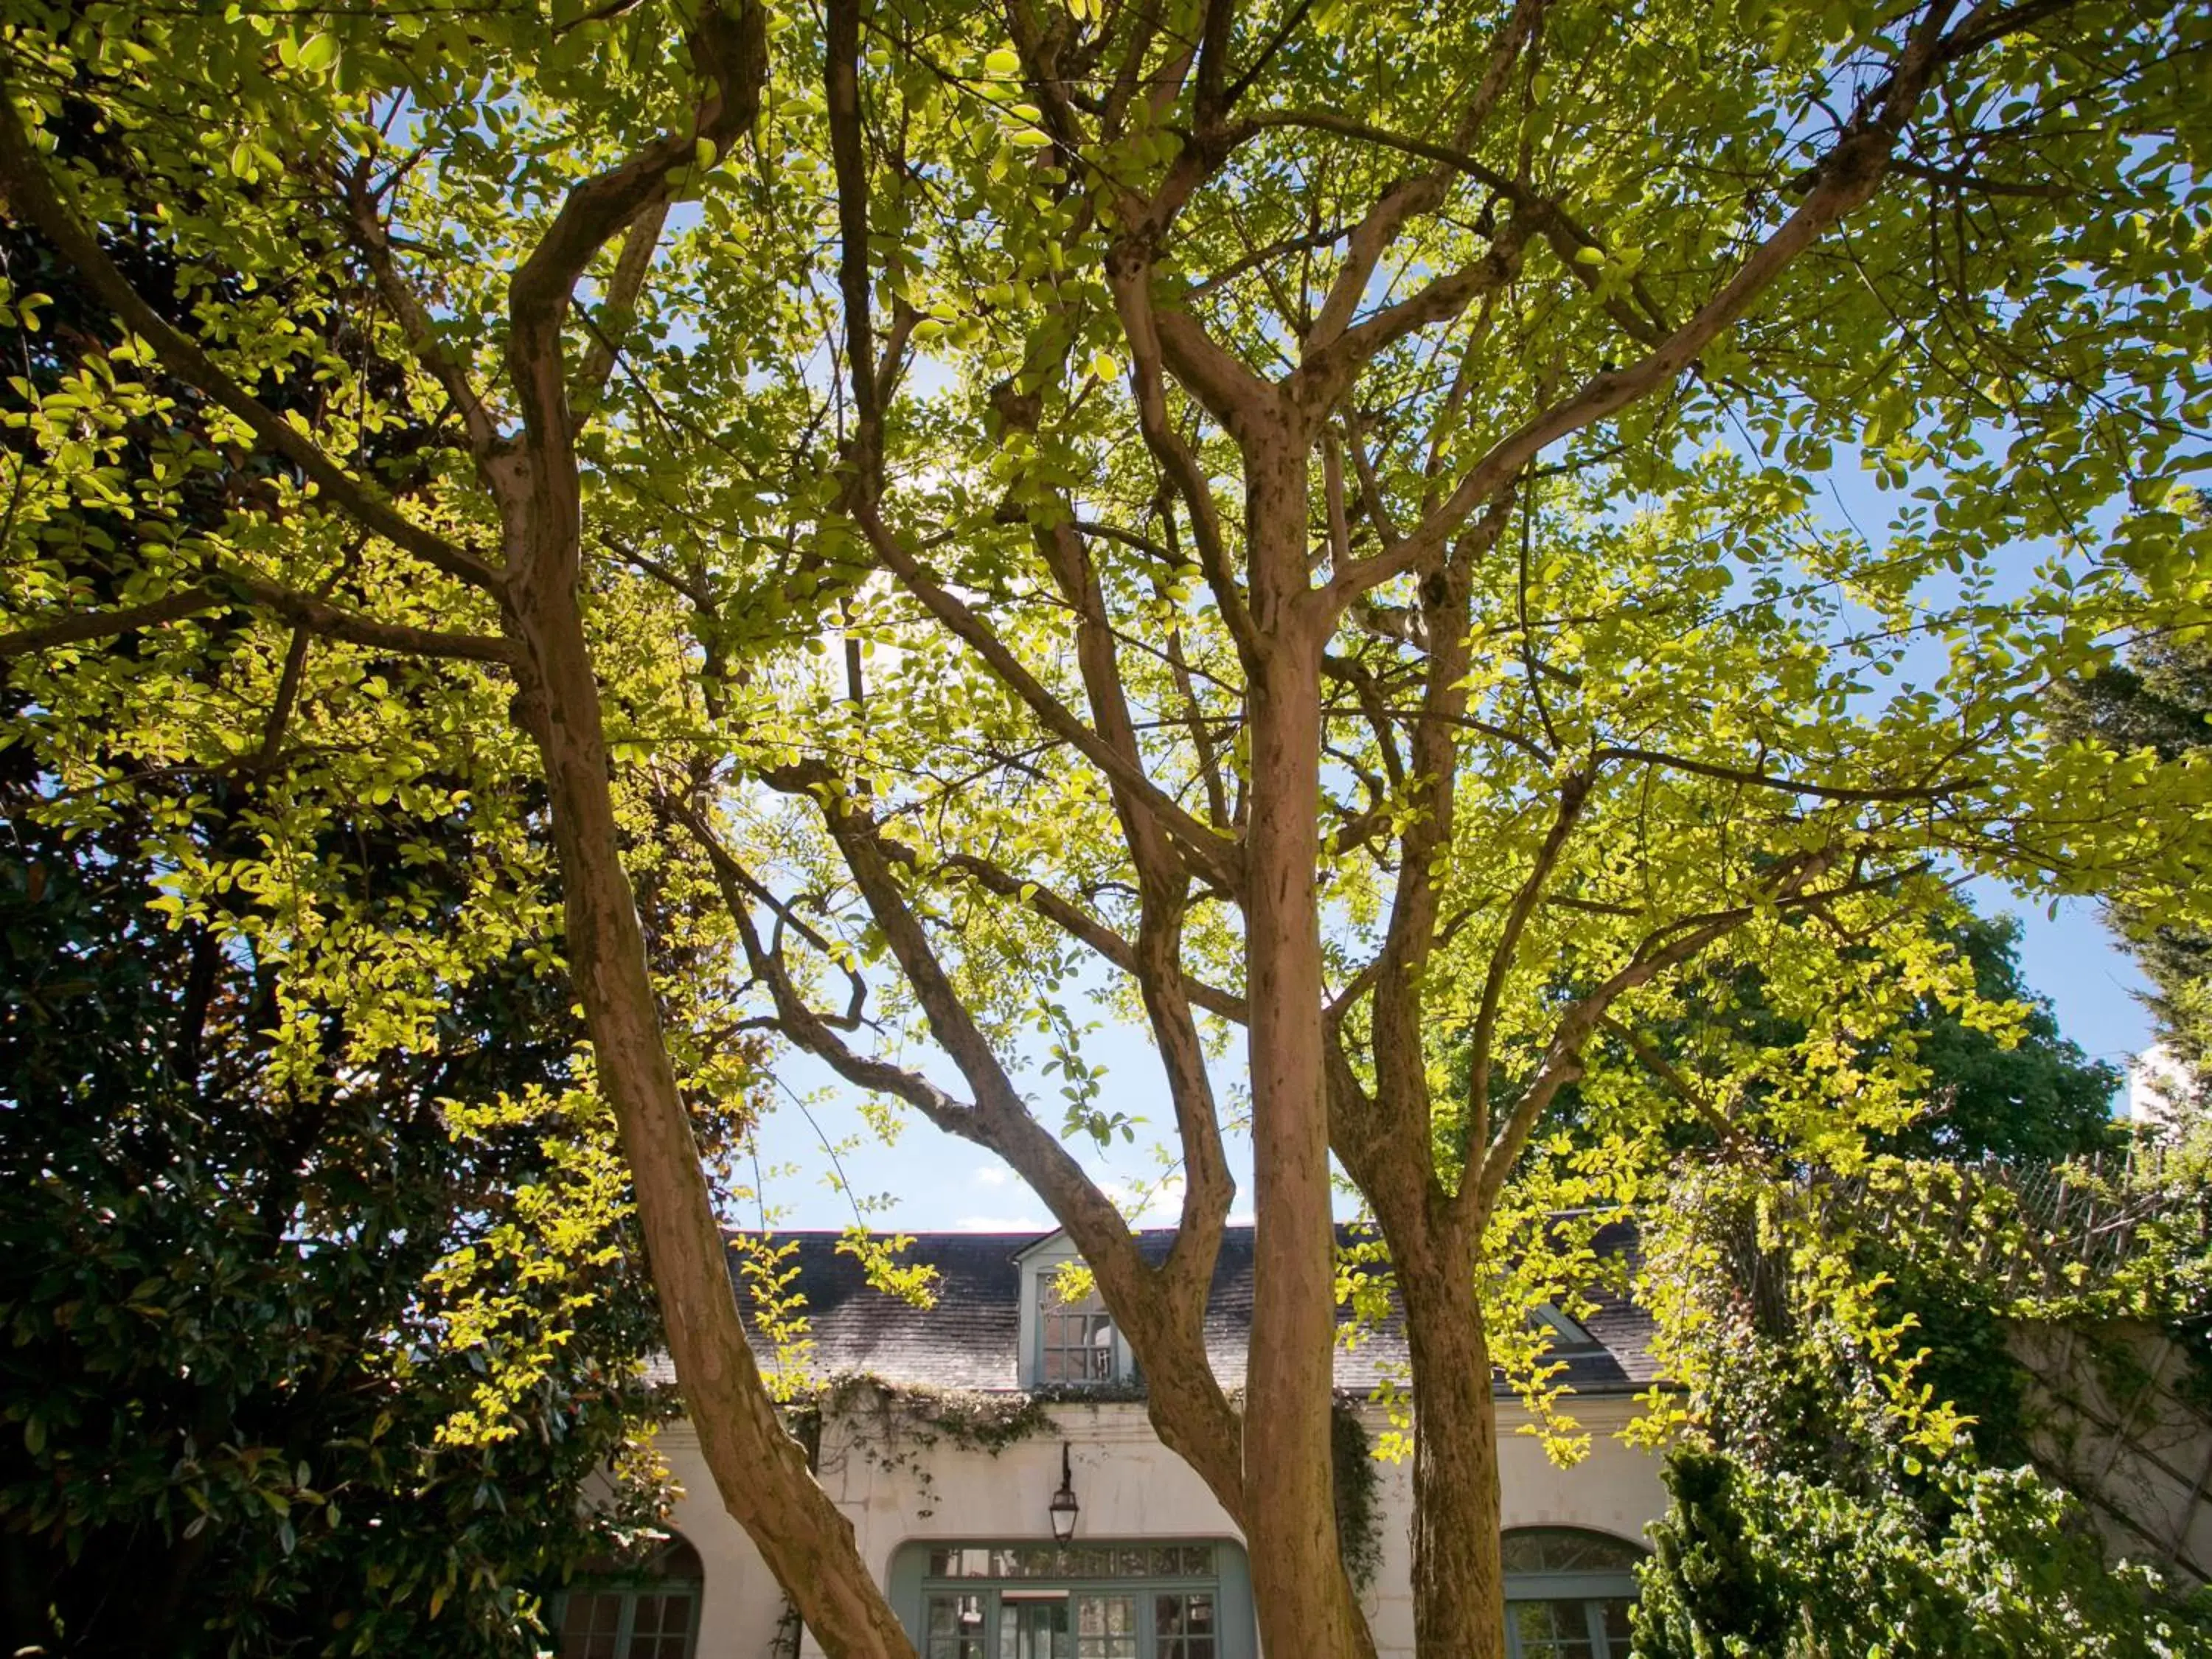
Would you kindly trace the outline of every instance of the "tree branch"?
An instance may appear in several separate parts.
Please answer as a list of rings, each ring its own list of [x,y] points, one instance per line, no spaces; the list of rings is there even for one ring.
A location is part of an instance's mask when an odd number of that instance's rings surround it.
[[[1528,231],[1523,220],[1509,220],[1482,257],[1431,281],[1412,295],[1341,330],[1328,345],[1309,351],[1291,378],[1291,395],[1323,407],[1334,403],[1362,368],[1396,342],[1431,324],[1456,316],[1478,297],[1504,289],[1518,273]]]
[[[1132,350],[1131,390],[1145,441],[1186,507],[1200,566],[1231,637],[1249,671],[1258,647],[1256,634],[1221,526],[1219,511],[1204,467],[1174,428],[1166,406],[1164,358],[1151,288],[1151,261],[1133,255],[1109,264],[1108,275],[1124,335]]]
[[[465,368],[439,337],[435,325],[420,297],[399,269],[370,179],[371,159],[363,155],[344,176],[343,189],[354,240],[410,350],[446,392],[460,416],[471,456],[480,465],[489,460],[500,446],[496,424]]]
[[[612,331],[623,331],[644,289],[666,216],[668,204],[665,199],[651,203],[629,228],[603,306]],[[594,404],[602,395],[618,355],[620,342],[616,331],[599,329],[587,346],[580,374],[581,389]],[[577,418],[579,428],[587,416],[580,413]]]
[[[876,554],[933,616],[984,659],[1005,684],[1024,702],[1048,732],[1069,744],[1124,789],[1178,842],[1202,878],[1233,892],[1241,886],[1242,850],[1238,844],[1193,817],[1154,783],[1141,767],[1106,742],[1048,690],[972,610],[939,582],[921,561],[905,550],[872,510],[863,507],[854,513]]]
[[[655,203],[665,202],[672,173],[699,161],[698,142],[704,139],[719,153],[726,151],[755,118],[768,66],[766,15],[758,0],[743,0],[734,18],[716,0],[701,5],[687,40],[696,68],[710,88],[694,112],[689,132],[664,134],[612,168],[583,180],[570,189],[552,223],[510,283],[507,360],[530,443],[539,453],[567,452],[571,435],[561,331],[576,284],[592,258]]]
[[[512,667],[516,659],[514,647],[496,635],[459,635],[378,621],[312,596],[240,573],[224,572],[219,581],[183,589],[159,599],[122,609],[83,613],[0,635],[0,661],[36,653],[61,646],[101,639],[234,606],[245,600],[313,634],[398,653],[469,660]]]
[[[1617,999],[1692,957],[1759,913],[1759,904],[1750,904],[1713,914],[1655,949],[1652,942],[1676,930],[1663,929],[1640,945],[1630,962],[1559,1017],[1535,1078],[1453,1198],[1454,1207],[1468,1224],[1478,1230],[1486,1224],[1512,1168],[1558,1091],[1582,1076],[1582,1048]],[[1771,905],[1802,893],[1802,889],[1831,866],[1837,854],[1831,849],[1786,859],[1768,878],[1766,903]],[[1808,897],[1814,902],[1841,896],[1838,892]]]
[[[1346,331],[1381,258],[1409,218],[1434,210],[1447,192],[1450,171],[1484,125],[1543,9],[1546,0],[1518,0],[1493,43],[1485,70],[1455,127],[1456,148],[1427,155],[1440,165],[1423,174],[1395,182],[1385,190],[1352,229],[1346,256],[1302,344],[1307,362],[1333,350]],[[1377,133],[1363,124],[1328,112],[1308,120],[1303,112],[1267,112],[1245,124],[1250,131],[1280,125],[1315,126],[1372,141]],[[1373,355],[1357,356],[1352,368]],[[1420,154],[1402,143],[1395,147]]]
[[[1954,9],[1951,0],[1936,0],[1899,55],[1896,70],[1862,105],[1838,142],[1812,170],[1819,182],[1781,225],[1747,256],[1691,319],[1627,368],[1600,373],[1568,399],[1542,410],[1496,444],[1461,479],[1443,504],[1400,542],[1335,577],[1327,591],[1339,607],[1421,562],[1476,507],[1510,481],[1548,445],[1633,404],[1689,367],[1711,343],[1741,318],[1805,249],[1878,191],[1904,127],[1947,55],[1940,28]]]
[[[1617,759],[1669,768],[1702,776],[1808,796],[1843,804],[1906,803],[1932,800],[1987,785],[1988,780],[1971,777],[1956,778],[1929,785],[1863,787],[1820,784],[1629,746],[1608,746],[1595,751],[1593,759],[1599,762]]]
[[[519,648],[502,636],[451,634],[413,626],[380,622],[319,599],[234,572],[225,577],[258,605],[316,635],[395,653],[477,661],[512,668],[519,660]]]
[[[443,573],[488,592],[498,593],[503,579],[494,565],[411,520],[363,482],[345,471],[308,436],[246,392],[193,341],[158,314],[119,272],[91,230],[64,199],[61,187],[23,127],[8,81],[0,73],[0,180],[11,209],[25,216],[81,274],[90,289],[127,328],[152,345],[165,368],[242,422],[269,451],[288,461],[363,526]]]
[[[1592,781],[1585,774],[1571,774],[1562,786],[1554,820],[1508,911],[1498,945],[1492,952],[1470,1039],[1471,1061],[1469,1095],[1476,1145],[1488,1140],[1490,1124],[1490,1080],[1495,1028],[1505,985],[1516,963],[1521,939],[1568,841],[1588,803]]]
[[[1203,1320],[1214,1254],[1179,1253],[1164,1270],[1146,1262],[1120,1212],[1054,1137],[1038,1123],[967,1009],[894,878],[876,825],[836,793],[838,781],[823,769],[811,767],[770,782],[813,797],[934,1038],[975,1091],[973,1103],[962,1103],[912,1072],[854,1052],[805,1005],[780,959],[766,948],[751,922],[739,866],[702,817],[681,805],[675,811],[709,857],[754,972],[769,987],[785,1032],[855,1084],[908,1101],[939,1127],[995,1152],[1017,1170],[1066,1230],[1096,1277],[1152,1383],[1151,1409],[1164,1439],[1186,1455],[1233,1517],[1244,1510],[1236,1416],[1204,1358]]]
[[[228,607],[235,601],[212,587],[203,586],[178,590],[160,599],[116,610],[78,613],[0,635],[0,662],[60,647],[106,638]]]
[[[1139,973],[1136,945],[1073,902],[1035,882],[1024,880],[1000,866],[973,854],[951,854],[940,860],[937,867],[961,873],[995,896],[1015,902],[1048,921],[1113,965],[1134,976]],[[1209,1012],[1237,1024],[1244,1023],[1248,1014],[1243,997],[1186,976],[1184,981],[1192,1002]],[[899,861],[919,867],[919,854],[885,836],[886,852]]]
[[[1719,1141],[1724,1153],[1740,1161],[1747,1158],[1751,1150],[1737,1126],[1700,1090],[1695,1087],[1672,1062],[1644,1036],[1607,1014],[1601,1017],[1598,1027],[1613,1036],[1628,1047],[1640,1062],[1696,1113]]]

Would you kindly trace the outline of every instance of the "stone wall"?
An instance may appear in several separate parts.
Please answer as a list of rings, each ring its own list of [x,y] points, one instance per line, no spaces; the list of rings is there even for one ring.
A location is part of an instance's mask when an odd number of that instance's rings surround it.
[[[2114,1554],[2148,1562],[2198,1584],[2212,1580],[2212,1414],[2193,1385],[2187,1353],[2149,1326],[2112,1323],[2089,1328],[2053,1324],[2019,1324],[2011,1334],[2008,1346],[2029,1373],[2028,1406],[2036,1462],[2048,1476],[2063,1485],[2089,1507]]]

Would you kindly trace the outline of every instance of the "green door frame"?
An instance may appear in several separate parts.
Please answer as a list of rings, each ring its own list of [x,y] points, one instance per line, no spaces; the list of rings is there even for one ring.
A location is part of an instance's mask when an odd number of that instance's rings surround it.
[[[924,1617],[927,1598],[933,1594],[978,1595],[986,1601],[986,1642],[994,1639],[1000,1595],[1005,1591],[1131,1595],[1139,1600],[1139,1659],[1154,1659],[1155,1641],[1147,1601],[1153,1594],[1212,1590],[1216,1596],[1216,1659],[1258,1659],[1249,1565],[1242,1544],[1231,1539],[1177,1536],[1103,1540],[1085,1539],[1069,1547],[1079,1549],[1152,1548],[1203,1545],[1213,1550],[1214,1576],[1017,1577],[929,1577],[929,1557],[932,1551],[1052,1547],[1050,1538],[918,1539],[904,1542],[893,1553],[886,1588],[892,1607],[918,1645],[926,1640]]]

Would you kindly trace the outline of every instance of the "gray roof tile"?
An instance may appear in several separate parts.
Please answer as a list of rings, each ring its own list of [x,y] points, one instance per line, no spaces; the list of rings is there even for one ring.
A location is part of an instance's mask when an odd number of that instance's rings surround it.
[[[859,1261],[839,1247],[842,1233],[799,1231],[776,1235],[779,1242],[794,1245],[795,1286],[805,1297],[812,1346],[809,1368],[819,1377],[861,1373],[908,1386],[1003,1391],[1016,1389],[1021,1274],[1017,1257],[1052,1233],[916,1233],[901,1261],[936,1270],[936,1304],[925,1310],[869,1285]],[[1647,1386],[1656,1374],[1650,1352],[1652,1324],[1646,1312],[1610,1292],[1593,1292],[1596,1311],[1582,1322],[1600,1349],[1565,1353],[1567,1382],[1577,1393],[1620,1393]],[[1205,1324],[1209,1358],[1224,1388],[1243,1387],[1252,1303],[1254,1229],[1228,1228],[1218,1258]],[[1401,1319],[1395,1308],[1378,1327],[1338,1350],[1334,1372],[1340,1389],[1370,1394],[1389,1376],[1403,1376],[1407,1349]],[[1601,1229],[1596,1242],[1601,1253],[1636,1249],[1633,1224],[1620,1222]],[[1139,1246],[1154,1261],[1164,1257],[1175,1235],[1170,1229],[1140,1231]],[[753,1306],[732,1252],[732,1270],[750,1323]],[[755,1333],[754,1344],[766,1363],[773,1349]],[[1349,1310],[1339,1309],[1340,1329],[1352,1323]]]

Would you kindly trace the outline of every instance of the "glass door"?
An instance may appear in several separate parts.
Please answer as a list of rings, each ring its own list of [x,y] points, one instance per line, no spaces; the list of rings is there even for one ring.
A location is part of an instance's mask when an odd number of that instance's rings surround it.
[[[1037,1595],[1003,1593],[1000,1600],[999,1659],[1075,1659],[1069,1598],[1066,1593]]]
[[[920,1659],[1257,1659],[1250,1613],[1249,1581],[1241,1549],[1227,1540],[1086,1540],[1081,1544],[1023,1540],[1008,1541],[914,1540],[894,1555],[888,1588],[902,1617],[915,1633]]]

